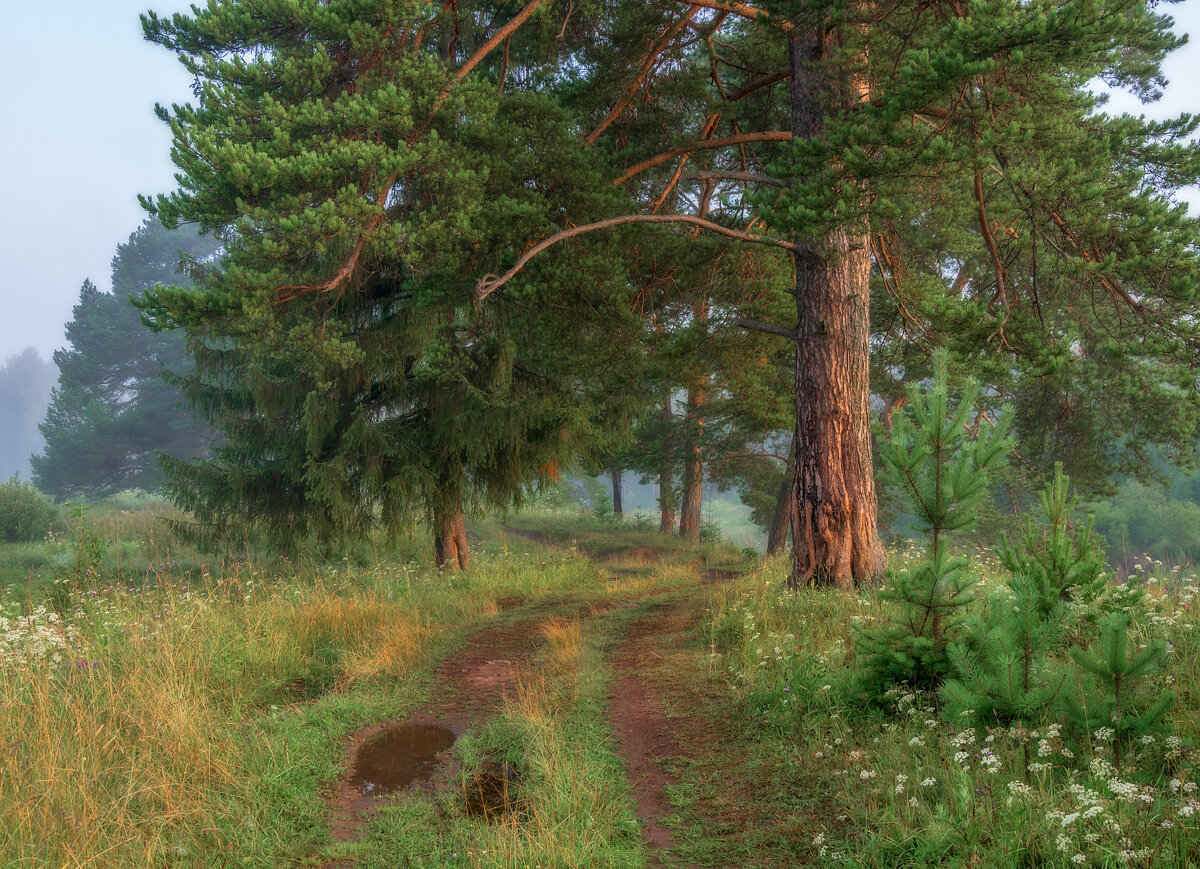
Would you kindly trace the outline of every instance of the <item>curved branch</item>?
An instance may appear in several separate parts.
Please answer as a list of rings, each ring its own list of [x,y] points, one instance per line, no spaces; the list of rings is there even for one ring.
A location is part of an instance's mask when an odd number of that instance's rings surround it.
[[[621,184],[643,171],[666,162],[675,157],[700,150],[711,150],[729,146],[760,142],[786,142],[792,140],[792,133],[788,131],[769,131],[757,133],[749,133],[695,143],[670,150],[630,167],[619,177],[613,181],[614,186]]]
[[[685,215],[634,214],[612,218],[563,230],[545,239],[524,253],[510,269],[501,276],[486,275],[476,283],[476,298],[482,300],[513,278],[538,254],[558,242],[585,233],[631,223],[685,223],[737,240],[770,245],[796,251],[797,247],[792,243],[768,237],[742,232],[702,218]]]
[[[770,15],[766,10],[744,3],[733,0],[726,2],[722,0],[683,0],[693,6],[708,8],[727,13],[735,14],[755,21],[759,21],[777,27],[785,32],[790,32],[793,28],[791,22],[785,20],[781,21]]]

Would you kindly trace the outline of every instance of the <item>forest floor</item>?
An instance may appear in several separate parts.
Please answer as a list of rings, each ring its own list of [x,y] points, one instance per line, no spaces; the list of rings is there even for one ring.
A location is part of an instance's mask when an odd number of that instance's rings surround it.
[[[877,590],[784,592],[784,565],[720,543],[691,544],[647,529],[545,508],[472,525],[472,571],[447,575],[426,568],[423,539],[381,543],[333,562],[265,559],[250,553],[215,562],[170,540],[148,513],[99,514],[73,538],[0,552],[0,570],[22,578],[0,594],[0,867],[304,867],[326,869],[405,867],[638,867],[929,866],[1200,866],[1200,764],[1200,577],[1164,568],[1123,600],[1136,617],[1138,642],[1161,636],[1172,644],[1169,666],[1146,690],[1178,693],[1168,735],[1142,742],[1118,775],[1102,738],[1072,737],[1056,722],[1039,731],[977,730],[943,718],[936,695],[897,692],[883,709],[855,695],[855,632],[889,617]],[[969,552],[983,602],[1002,590],[1003,573],[986,552]],[[911,547],[891,553],[894,567],[919,556]]]

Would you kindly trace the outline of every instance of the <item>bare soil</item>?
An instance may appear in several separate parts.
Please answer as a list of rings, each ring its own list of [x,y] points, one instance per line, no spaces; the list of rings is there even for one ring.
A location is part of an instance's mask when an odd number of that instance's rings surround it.
[[[403,718],[374,724],[353,734],[346,740],[342,766],[344,773],[327,796],[332,834],[339,842],[355,839],[379,806],[379,800],[362,794],[354,782],[355,759],[360,746],[382,733],[401,724],[425,725],[445,728],[458,736],[479,725],[503,703],[506,694],[515,684],[521,667],[536,649],[540,635],[536,628],[537,617],[486,627],[474,635],[465,649],[451,655],[436,672],[433,681],[439,693],[430,703]],[[434,771],[428,787],[434,788],[448,784],[454,773],[452,757],[448,751]]]
[[[611,662],[616,674],[610,706],[610,713],[618,745],[636,801],[636,815],[643,823],[646,837],[653,848],[661,851],[673,846],[671,834],[660,822],[672,811],[664,790],[672,783],[663,762],[684,753],[668,720],[656,682],[647,671],[661,664],[664,649],[674,638],[677,642],[689,626],[688,614],[677,605],[659,604],[646,616],[633,622]]]

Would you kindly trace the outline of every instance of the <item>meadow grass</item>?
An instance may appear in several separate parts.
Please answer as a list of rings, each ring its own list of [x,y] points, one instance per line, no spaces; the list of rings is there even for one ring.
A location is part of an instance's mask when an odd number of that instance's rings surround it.
[[[586,560],[559,553],[528,555],[484,543],[470,575],[455,577],[384,559],[366,568],[350,563],[257,565],[251,558],[209,562],[193,551],[169,560],[155,544],[153,524],[119,512],[87,529],[103,544],[103,558],[134,543],[142,554],[137,573],[102,562],[79,574],[60,575],[49,587],[16,584],[0,609],[0,864],[6,867],[275,865],[305,859],[327,836],[320,787],[336,776],[342,736],[360,726],[400,714],[426,696],[429,663],[454,647],[456,629],[497,611],[501,599],[531,599],[569,589],[603,588],[604,575]]]
[[[1200,728],[1200,623],[1195,611],[1200,579],[1183,571],[1162,569],[1129,580],[1146,590],[1141,605],[1125,607],[1134,614],[1133,640],[1139,647],[1158,637],[1170,642],[1169,667],[1149,689],[1153,695],[1172,689],[1179,695],[1168,734],[1139,742],[1134,760],[1115,770],[1111,743],[1106,733],[1072,734],[1063,722],[1052,721],[1030,728],[975,728],[945,718],[937,695],[895,690],[886,708],[871,707],[855,692],[855,630],[874,624],[889,613],[874,589],[848,594],[833,590],[784,591],[779,581],[785,565],[766,562],[760,570],[713,593],[707,629],[712,671],[732,689],[758,759],[784,778],[804,778],[818,789],[818,804],[805,806],[808,814],[824,818],[810,839],[807,857],[827,865],[880,867],[951,865],[990,866],[1200,866],[1200,808],[1195,747]],[[987,554],[974,556],[973,565],[982,578],[977,594],[979,607],[1005,578]],[[1095,631],[1083,622],[1070,642],[1085,645]],[[911,549],[896,558],[912,559]]]

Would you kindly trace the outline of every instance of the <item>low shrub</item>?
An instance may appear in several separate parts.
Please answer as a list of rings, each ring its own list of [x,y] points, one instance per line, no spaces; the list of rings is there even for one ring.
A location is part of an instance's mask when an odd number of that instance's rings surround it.
[[[19,481],[15,475],[7,481],[0,483],[0,542],[11,543],[31,542],[43,538],[59,524],[59,512],[49,499],[37,490],[31,483]]]

